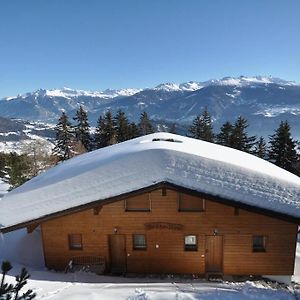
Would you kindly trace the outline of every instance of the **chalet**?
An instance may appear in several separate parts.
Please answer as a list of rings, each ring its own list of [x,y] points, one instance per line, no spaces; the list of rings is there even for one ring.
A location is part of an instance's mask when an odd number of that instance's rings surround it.
[[[45,172],[6,195],[0,202],[0,230],[4,233],[26,227],[29,233],[40,225],[42,235],[45,264],[49,268],[63,271],[73,257],[100,257],[105,260],[107,270],[112,272],[155,273],[189,273],[204,274],[289,276],[293,275],[297,230],[300,219],[300,178],[252,155],[222,146],[167,133],[155,133],[75,157]]]

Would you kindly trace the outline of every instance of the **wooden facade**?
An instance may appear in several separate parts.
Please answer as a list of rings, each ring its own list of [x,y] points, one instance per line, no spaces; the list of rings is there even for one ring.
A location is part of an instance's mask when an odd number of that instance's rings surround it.
[[[156,273],[189,273],[204,274],[208,272],[217,272],[226,275],[293,275],[297,228],[296,224],[273,217],[228,205],[216,201],[198,198],[200,204],[194,209],[190,208],[185,203],[180,210],[180,200],[190,198],[192,205],[197,205],[194,196],[183,194],[174,189],[164,189],[159,188],[142,194],[91,208],[41,222],[42,233],[45,261],[47,267],[63,271],[72,257],[81,256],[100,256],[105,258],[108,270],[116,270],[129,272]],[[257,241],[264,240],[263,251],[255,251],[253,237],[258,237]],[[134,247],[134,238],[141,242],[140,247]],[[70,235],[73,235],[74,245],[70,248]]]

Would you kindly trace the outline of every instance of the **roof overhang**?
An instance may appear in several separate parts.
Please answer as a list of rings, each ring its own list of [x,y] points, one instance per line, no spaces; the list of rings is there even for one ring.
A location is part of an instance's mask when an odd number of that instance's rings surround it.
[[[199,197],[215,202],[249,211],[288,222],[296,224],[300,224],[300,218],[281,213],[263,208],[258,207],[243,203],[235,200],[223,198],[221,197],[205,193],[186,188],[166,181],[163,181],[146,187],[106,199],[101,199],[88,203],[50,214],[42,216],[42,217],[17,224],[10,226],[0,228],[0,232],[5,233],[24,228],[45,222],[50,220],[68,215],[108,204],[122,200],[132,196],[136,196],[145,193],[150,192],[154,190],[164,188],[169,189]]]

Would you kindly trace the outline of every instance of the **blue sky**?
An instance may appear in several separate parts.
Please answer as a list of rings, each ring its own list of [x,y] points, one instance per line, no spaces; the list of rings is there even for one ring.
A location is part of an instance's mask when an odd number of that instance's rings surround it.
[[[174,0],[50,0],[0,0],[0,98],[41,88],[57,88],[65,86],[78,89],[100,90],[108,88],[149,87],[165,82],[183,82],[193,80],[200,81],[227,76],[254,75],[270,75],[300,82],[300,1],[296,0]]]

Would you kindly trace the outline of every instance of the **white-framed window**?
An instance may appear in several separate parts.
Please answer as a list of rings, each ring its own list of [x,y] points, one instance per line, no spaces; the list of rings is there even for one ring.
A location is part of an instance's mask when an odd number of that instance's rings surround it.
[[[197,251],[198,248],[197,237],[196,235],[185,235],[184,240],[184,247],[185,251]]]

